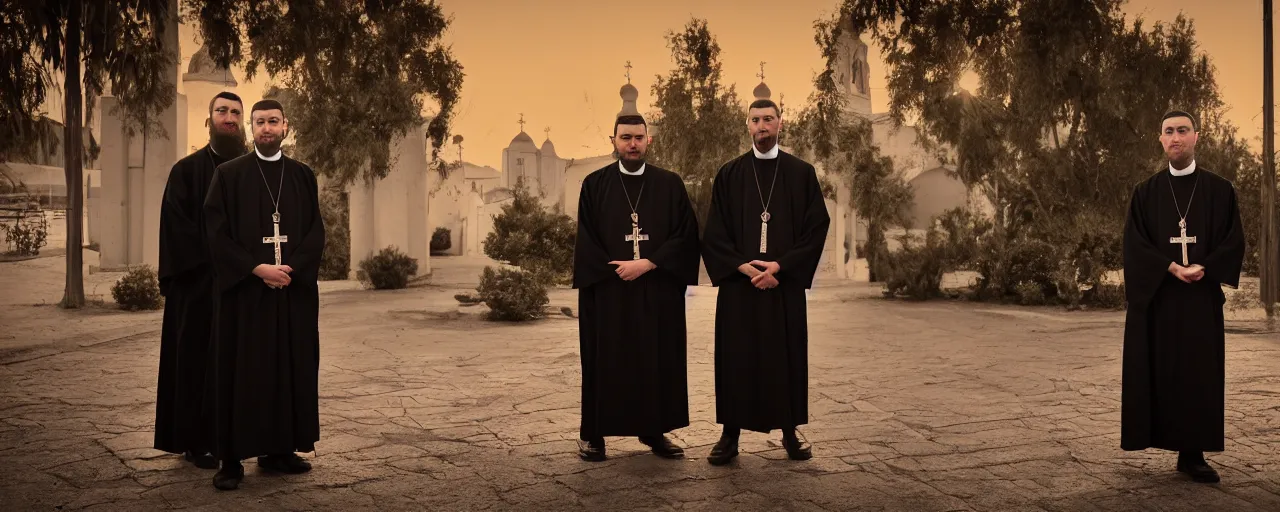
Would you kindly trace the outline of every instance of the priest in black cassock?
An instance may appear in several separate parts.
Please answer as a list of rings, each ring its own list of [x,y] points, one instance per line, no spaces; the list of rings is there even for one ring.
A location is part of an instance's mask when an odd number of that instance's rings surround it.
[[[779,107],[769,99],[758,99],[750,105],[747,124],[754,142],[751,151],[722,165],[713,182],[712,201],[703,238],[703,259],[712,283],[719,288],[715,326],[715,382],[717,422],[723,424],[723,433],[707,460],[714,465],[727,464],[737,455],[740,428],[765,433],[782,429],[784,447],[793,461],[811,458],[810,446],[797,433],[796,426],[807,423],[807,314],[806,291],[812,285],[830,223],[814,166],[780,149],[777,144],[781,123]]]
[[[681,458],[684,451],[663,434],[689,425],[686,364],[686,286],[697,284],[699,266],[698,225],[683,180],[673,172],[646,164],[644,158],[649,139],[645,122],[638,114],[617,117],[613,140],[619,161],[589,174],[583,181],[578,208],[578,226],[574,257],[573,287],[579,290],[579,318],[582,379],[581,426],[578,456],[587,461],[602,461],[606,457],[604,436],[637,436],[653,453],[666,458]]]
[[[216,360],[215,455],[223,464],[214,478],[215,488],[235,489],[243,477],[242,459],[256,456],[260,467],[274,472],[303,473],[312,467],[294,452],[312,452],[319,437],[318,398],[319,337],[318,332],[318,270],[325,241],[315,174],[307,165],[284,156],[280,148],[288,129],[282,106],[274,100],[263,100],[252,106],[250,118],[256,150],[217,167],[205,204],[206,227],[215,268],[214,341]]]
[[[215,168],[219,165],[246,152],[241,98],[230,92],[220,92],[210,102],[208,124],[210,140],[207,145],[175,163],[169,174],[161,205],[159,243],[159,288],[165,300],[162,328],[155,425],[154,448],[171,453],[180,454],[199,468],[218,469],[218,462],[212,455],[212,419],[205,414],[206,397],[212,397],[211,387],[207,386],[208,369],[212,367],[211,336],[213,285],[213,270],[205,231],[203,205]]]
[[[1237,287],[1244,253],[1244,242],[1235,189],[1230,181],[1197,164],[1194,157],[1198,126],[1189,113],[1173,111],[1164,116],[1160,138],[1170,165],[1137,186],[1131,200],[1123,241],[1125,293],[1128,304],[1123,349],[1121,446],[1124,451],[1157,448],[1179,452],[1177,469],[1199,482],[1219,482],[1218,473],[1204,460],[1203,451],[1218,452],[1224,450],[1225,346],[1223,306],[1225,298],[1221,285]]]

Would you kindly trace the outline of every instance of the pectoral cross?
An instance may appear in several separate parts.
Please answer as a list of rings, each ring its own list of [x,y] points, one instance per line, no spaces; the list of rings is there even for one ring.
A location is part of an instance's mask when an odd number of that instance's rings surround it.
[[[639,242],[648,240],[649,238],[647,234],[641,234],[638,225],[638,214],[635,213],[631,214],[632,224],[632,229],[631,234],[625,236],[625,240],[633,243],[633,260],[640,260],[640,251]]]
[[[1192,236],[1190,237],[1187,236],[1185,219],[1179,221],[1180,233],[1181,236],[1177,237],[1170,237],[1170,244],[1181,244],[1182,254],[1182,265],[1185,266],[1189,265],[1188,254],[1188,244],[1193,244],[1197,242],[1197,237]]]
[[[281,243],[287,243],[287,235],[281,235],[279,223],[280,217],[279,213],[272,213],[273,230],[274,236],[270,237],[263,237],[263,244],[274,244],[274,257],[275,265],[280,266],[282,262]]]
[[[768,212],[763,212],[761,215],[762,224],[761,225],[761,229],[759,251],[762,255],[767,252],[767,237],[768,235],[767,224],[771,217]]]

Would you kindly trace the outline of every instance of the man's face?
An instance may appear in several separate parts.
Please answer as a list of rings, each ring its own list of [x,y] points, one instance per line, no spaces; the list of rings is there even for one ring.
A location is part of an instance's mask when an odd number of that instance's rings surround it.
[[[1168,159],[1172,162],[1187,163],[1194,157],[1194,148],[1199,136],[1195,131],[1190,119],[1186,117],[1172,117],[1163,121],[1160,139]]]
[[[242,105],[238,102],[225,98],[216,98],[214,102],[210,116],[210,123],[215,133],[226,135],[243,135],[243,128]]]
[[[252,112],[252,130],[255,146],[262,149],[264,153],[273,154],[279,149],[287,132],[288,124],[281,110],[277,109],[270,110],[260,110]]]
[[[781,124],[781,120],[776,111],[771,107],[750,109],[747,121],[748,129],[757,148],[766,151],[772,148],[776,143]]]
[[[647,134],[647,127],[642,124],[618,124],[613,142],[620,159],[634,162],[643,160],[647,150],[647,146],[651,139]]]

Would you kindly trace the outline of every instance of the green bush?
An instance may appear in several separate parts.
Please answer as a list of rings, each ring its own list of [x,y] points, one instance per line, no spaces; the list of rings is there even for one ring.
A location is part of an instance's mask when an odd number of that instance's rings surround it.
[[[488,316],[489,320],[506,321],[525,321],[541,318],[544,314],[544,308],[549,302],[545,286],[534,273],[522,270],[502,268],[496,271],[491,267],[486,266],[482,272],[480,284],[477,288],[479,299],[489,307],[490,311]]]
[[[433,233],[430,243],[430,250],[432,254],[443,253],[451,248],[451,234],[450,230],[444,227],[438,227]]]
[[[469,294],[455,294],[454,297],[460,304],[468,306],[483,303],[483,302],[479,297]]]
[[[1044,292],[1044,288],[1039,284],[1033,281],[1023,281],[1015,285],[1015,292],[1019,304],[1026,306],[1044,305],[1046,301],[1046,296]]]
[[[383,249],[377,254],[363,260],[360,264],[360,268],[363,272],[364,276],[374,289],[398,289],[405,288],[418,270],[417,260],[408,256],[393,246]]]
[[[892,297],[903,297],[916,300],[925,300],[943,296],[940,284],[945,273],[965,268],[974,257],[978,249],[976,240],[990,229],[990,223],[966,210],[957,208],[945,212],[936,218],[926,235],[923,243],[906,234],[900,239],[903,249],[896,253],[889,253],[884,248],[876,259],[880,274],[886,285],[886,295]]]
[[[1057,249],[1043,241],[1021,237],[1002,242],[997,236],[990,236],[980,241],[975,253],[974,267],[981,275],[978,281],[977,298],[981,300],[1006,301],[1022,303],[1027,301],[1058,302],[1059,269],[1063,260]],[[1038,288],[1038,292],[1031,291],[1033,287]]]
[[[350,240],[348,202],[348,197],[345,192],[337,191],[326,188],[320,194],[320,209],[325,229],[325,242],[318,277],[322,280],[344,280],[348,278],[350,267]]]
[[[514,197],[512,202],[503,206],[502,211],[494,220],[494,230],[484,239],[484,252],[489,257],[532,272],[542,279],[545,284],[564,281],[572,273],[573,255],[576,236],[576,225],[570,217],[562,213],[545,209],[537,196],[533,195],[522,181],[512,190]]]
[[[47,221],[42,213],[36,221],[29,220],[25,217],[20,218],[11,226],[4,224],[0,224],[0,230],[4,231],[12,252],[21,256],[35,256],[39,254],[39,250],[46,245],[48,230]]]
[[[940,284],[944,273],[945,248],[933,243],[927,238],[923,246],[904,235],[901,250],[882,258],[882,268],[886,297],[900,297],[916,300],[926,300],[941,296]]]
[[[1122,246],[1123,240],[1121,233],[1108,230],[1096,232],[1087,232],[1079,236],[1074,249],[1071,253],[1069,262],[1077,272],[1077,278],[1081,285],[1094,286],[1101,284],[1104,274],[1109,271],[1121,269],[1123,264]]]
[[[148,266],[134,267],[112,287],[112,296],[122,309],[129,311],[151,310],[158,309],[162,306],[163,302],[156,273]]]
[[[1098,308],[1111,309],[1122,309],[1126,306],[1125,289],[1123,284],[1099,284],[1093,288],[1084,292],[1082,298],[1081,303]]]

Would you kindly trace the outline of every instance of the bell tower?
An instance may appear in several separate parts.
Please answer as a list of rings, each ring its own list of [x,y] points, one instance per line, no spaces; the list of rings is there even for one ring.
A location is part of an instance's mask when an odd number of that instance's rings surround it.
[[[871,115],[868,53],[869,47],[861,38],[845,31],[840,37],[837,43],[837,57],[835,61],[834,78],[838,87],[846,100],[846,108],[848,112],[866,117]]]

